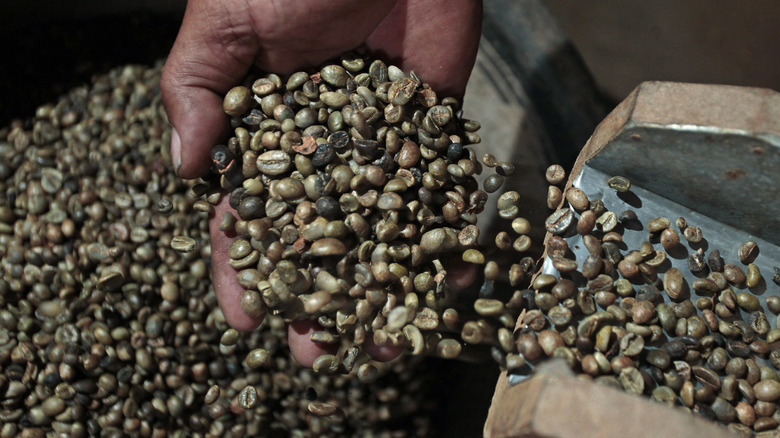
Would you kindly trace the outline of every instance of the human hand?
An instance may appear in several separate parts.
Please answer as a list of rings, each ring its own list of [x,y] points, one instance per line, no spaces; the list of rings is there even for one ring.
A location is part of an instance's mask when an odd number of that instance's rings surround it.
[[[161,90],[170,121],[173,127],[171,153],[177,175],[186,178],[196,178],[208,170],[210,148],[225,139],[229,122],[222,109],[222,96],[232,87],[240,82],[253,64],[269,72],[288,73],[307,66],[315,65],[360,46],[407,71],[414,70],[441,95],[462,96],[476,56],[481,24],[481,0],[452,2],[447,0],[379,0],[368,2],[357,0],[333,0],[326,2],[307,0],[280,2],[269,0],[232,1],[228,0],[193,0],[188,3],[181,29],[167,61],[161,82]],[[213,279],[220,305],[229,324],[238,330],[252,330],[262,321],[246,315],[240,308],[242,289],[235,277],[235,272],[227,263],[231,237],[218,229],[217,222],[230,207],[223,201],[210,221]],[[289,331],[290,348],[298,363],[308,367],[324,349],[309,341],[309,332],[315,328],[311,322],[300,321],[291,324]],[[392,358],[399,351],[383,347],[365,346],[366,350],[379,360]],[[452,270],[450,279],[454,287],[469,283],[474,270],[464,270],[463,275]]]

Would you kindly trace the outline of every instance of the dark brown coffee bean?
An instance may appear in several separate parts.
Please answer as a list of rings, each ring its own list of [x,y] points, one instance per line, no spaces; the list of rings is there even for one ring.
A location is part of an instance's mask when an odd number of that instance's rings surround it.
[[[597,218],[595,214],[592,210],[586,210],[580,214],[577,224],[577,232],[581,235],[586,235],[592,232],[595,226]]]
[[[748,240],[743,243],[740,247],[738,251],[738,256],[740,260],[743,264],[748,264],[753,262],[756,258],[759,252],[758,246],[756,242]]]
[[[583,262],[582,269],[582,273],[586,278],[590,279],[594,278],[601,273],[603,266],[603,261],[600,256],[594,254],[590,254]]]
[[[732,284],[737,286],[742,284],[746,281],[747,277],[743,270],[739,266],[732,264],[724,264],[723,274],[727,281]]]
[[[714,250],[710,252],[707,258],[707,263],[711,271],[716,272],[723,272],[724,268],[724,262],[720,254],[719,250]]]

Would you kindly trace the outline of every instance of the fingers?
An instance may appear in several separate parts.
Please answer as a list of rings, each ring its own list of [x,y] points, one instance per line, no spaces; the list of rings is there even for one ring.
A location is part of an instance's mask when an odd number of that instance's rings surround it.
[[[239,6],[234,5],[230,8],[220,2],[200,1],[190,1],[188,5],[179,33],[167,60],[161,79],[160,88],[172,130],[171,153],[174,167],[178,175],[184,178],[196,178],[208,169],[210,148],[225,137],[228,127],[228,120],[222,109],[222,95],[240,81],[254,61],[258,46],[251,23]]]
[[[288,341],[291,352],[296,361],[302,366],[307,367],[311,367],[318,356],[325,354],[335,354],[336,346],[318,343],[311,341],[310,339],[312,332],[323,329],[317,322],[309,320],[297,320],[292,322],[288,326]],[[378,346],[369,338],[363,346],[365,352],[369,354],[374,360],[383,361],[389,361],[394,359],[400,355],[405,348],[401,346]]]
[[[193,87],[183,87],[170,92],[177,97],[166,100],[166,106],[172,126],[171,153],[173,165],[178,176],[189,179],[196,178],[202,175],[208,170],[210,149],[225,137],[227,130],[227,119],[222,111],[221,99],[210,91]]]
[[[413,70],[442,97],[448,96],[461,97],[463,93],[475,61],[481,32],[482,14],[482,0],[466,0],[454,2],[447,0],[432,0],[423,2],[407,0],[399,0],[394,8],[365,42],[368,49],[395,62],[404,70]]]
[[[247,315],[241,308],[241,298],[244,290],[238,282],[236,276],[236,272],[229,264],[229,248],[235,237],[231,236],[220,230],[218,224],[226,211],[235,214],[228,204],[228,196],[223,196],[222,200],[215,207],[215,213],[209,222],[212,250],[212,280],[220,307],[229,325],[237,330],[244,331],[254,330],[261,323],[263,318],[253,318]]]
[[[447,271],[447,275],[446,280],[448,285],[454,289],[464,289],[472,285],[478,274],[479,265],[463,261],[459,255],[444,261],[444,265]]]
[[[366,341],[366,344],[363,346],[365,351],[375,360],[384,362],[392,360],[399,356],[404,351],[404,347],[400,346],[385,345],[381,346],[375,345],[370,336]]]
[[[310,339],[312,332],[323,329],[317,322],[309,320],[297,320],[291,322],[288,326],[288,341],[291,352],[296,361],[302,366],[307,367],[311,367],[317,357],[323,354],[333,354],[336,349],[334,345],[330,345],[312,342]]]

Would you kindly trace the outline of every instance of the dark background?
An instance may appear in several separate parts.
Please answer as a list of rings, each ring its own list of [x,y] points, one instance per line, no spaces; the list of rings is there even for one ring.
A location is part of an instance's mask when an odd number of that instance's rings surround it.
[[[43,1],[39,2],[7,2],[0,10],[0,62],[0,126],[5,126],[14,118],[27,118],[33,115],[36,107],[44,103],[55,102],[58,97],[76,86],[88,83],[93,75],[106,72],[112,67],[133,63],[149,65],[167,54],[175,38],[183,13],[184,2],[160,2],[153,7],[147,6],[152,2],[59,2]]]
[[[723,84],[762,87],[780,91],[780,58],[776,55],[780,40],[780,3],[772,0],[757,0],[749,2],[737,2],[730,0],[685,1],[675,0],[644,1],[640,0],[542,0],[559,22],[564,32],[571,38],[602,91],[614,101],[621,101],[640,81],[657,80]]]

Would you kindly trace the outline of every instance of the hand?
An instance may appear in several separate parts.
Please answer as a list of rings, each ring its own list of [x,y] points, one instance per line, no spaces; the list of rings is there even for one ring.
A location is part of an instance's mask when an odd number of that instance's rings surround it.
[[[177,174],[185,178],[196,178],[208,170],[210,147],[223,141],[228,131],[228,120],[222,109],[222,96],[232,87],[240,82],[253,64],[268,72],[289,73],[301,68],[317,65],[346,51],[361,47],[406,71],[413,70],[440,95],[461,96],[474,63],[481,29],[481,0],[456,1],[444,0],[331,0],[326,2],[315,0],[282,1],[266,0],[191,0],[188,4],[180,31],[166,64],[161,81],[161,91],[172,128],[171,155]],[[210,221],[213,279],[220,305],[229,324],[238,330],[252,330],[262,321],[244,315],[239,305],[242,290],[228,261],[227,251],[232,240],[217,228],[217,222],[229,208],[226,201],[219,205]],[[291,324],[289,331],[290,348],[297,361],[306,367],[324,350],[307,339],[314,323],[301,321]],[[397,349],[364,346],[376,359],[385,360],[398,354]],[[464,279],[473,277],[473,272],[462,275]],[[468,280],[454,280],[456,285]]]

